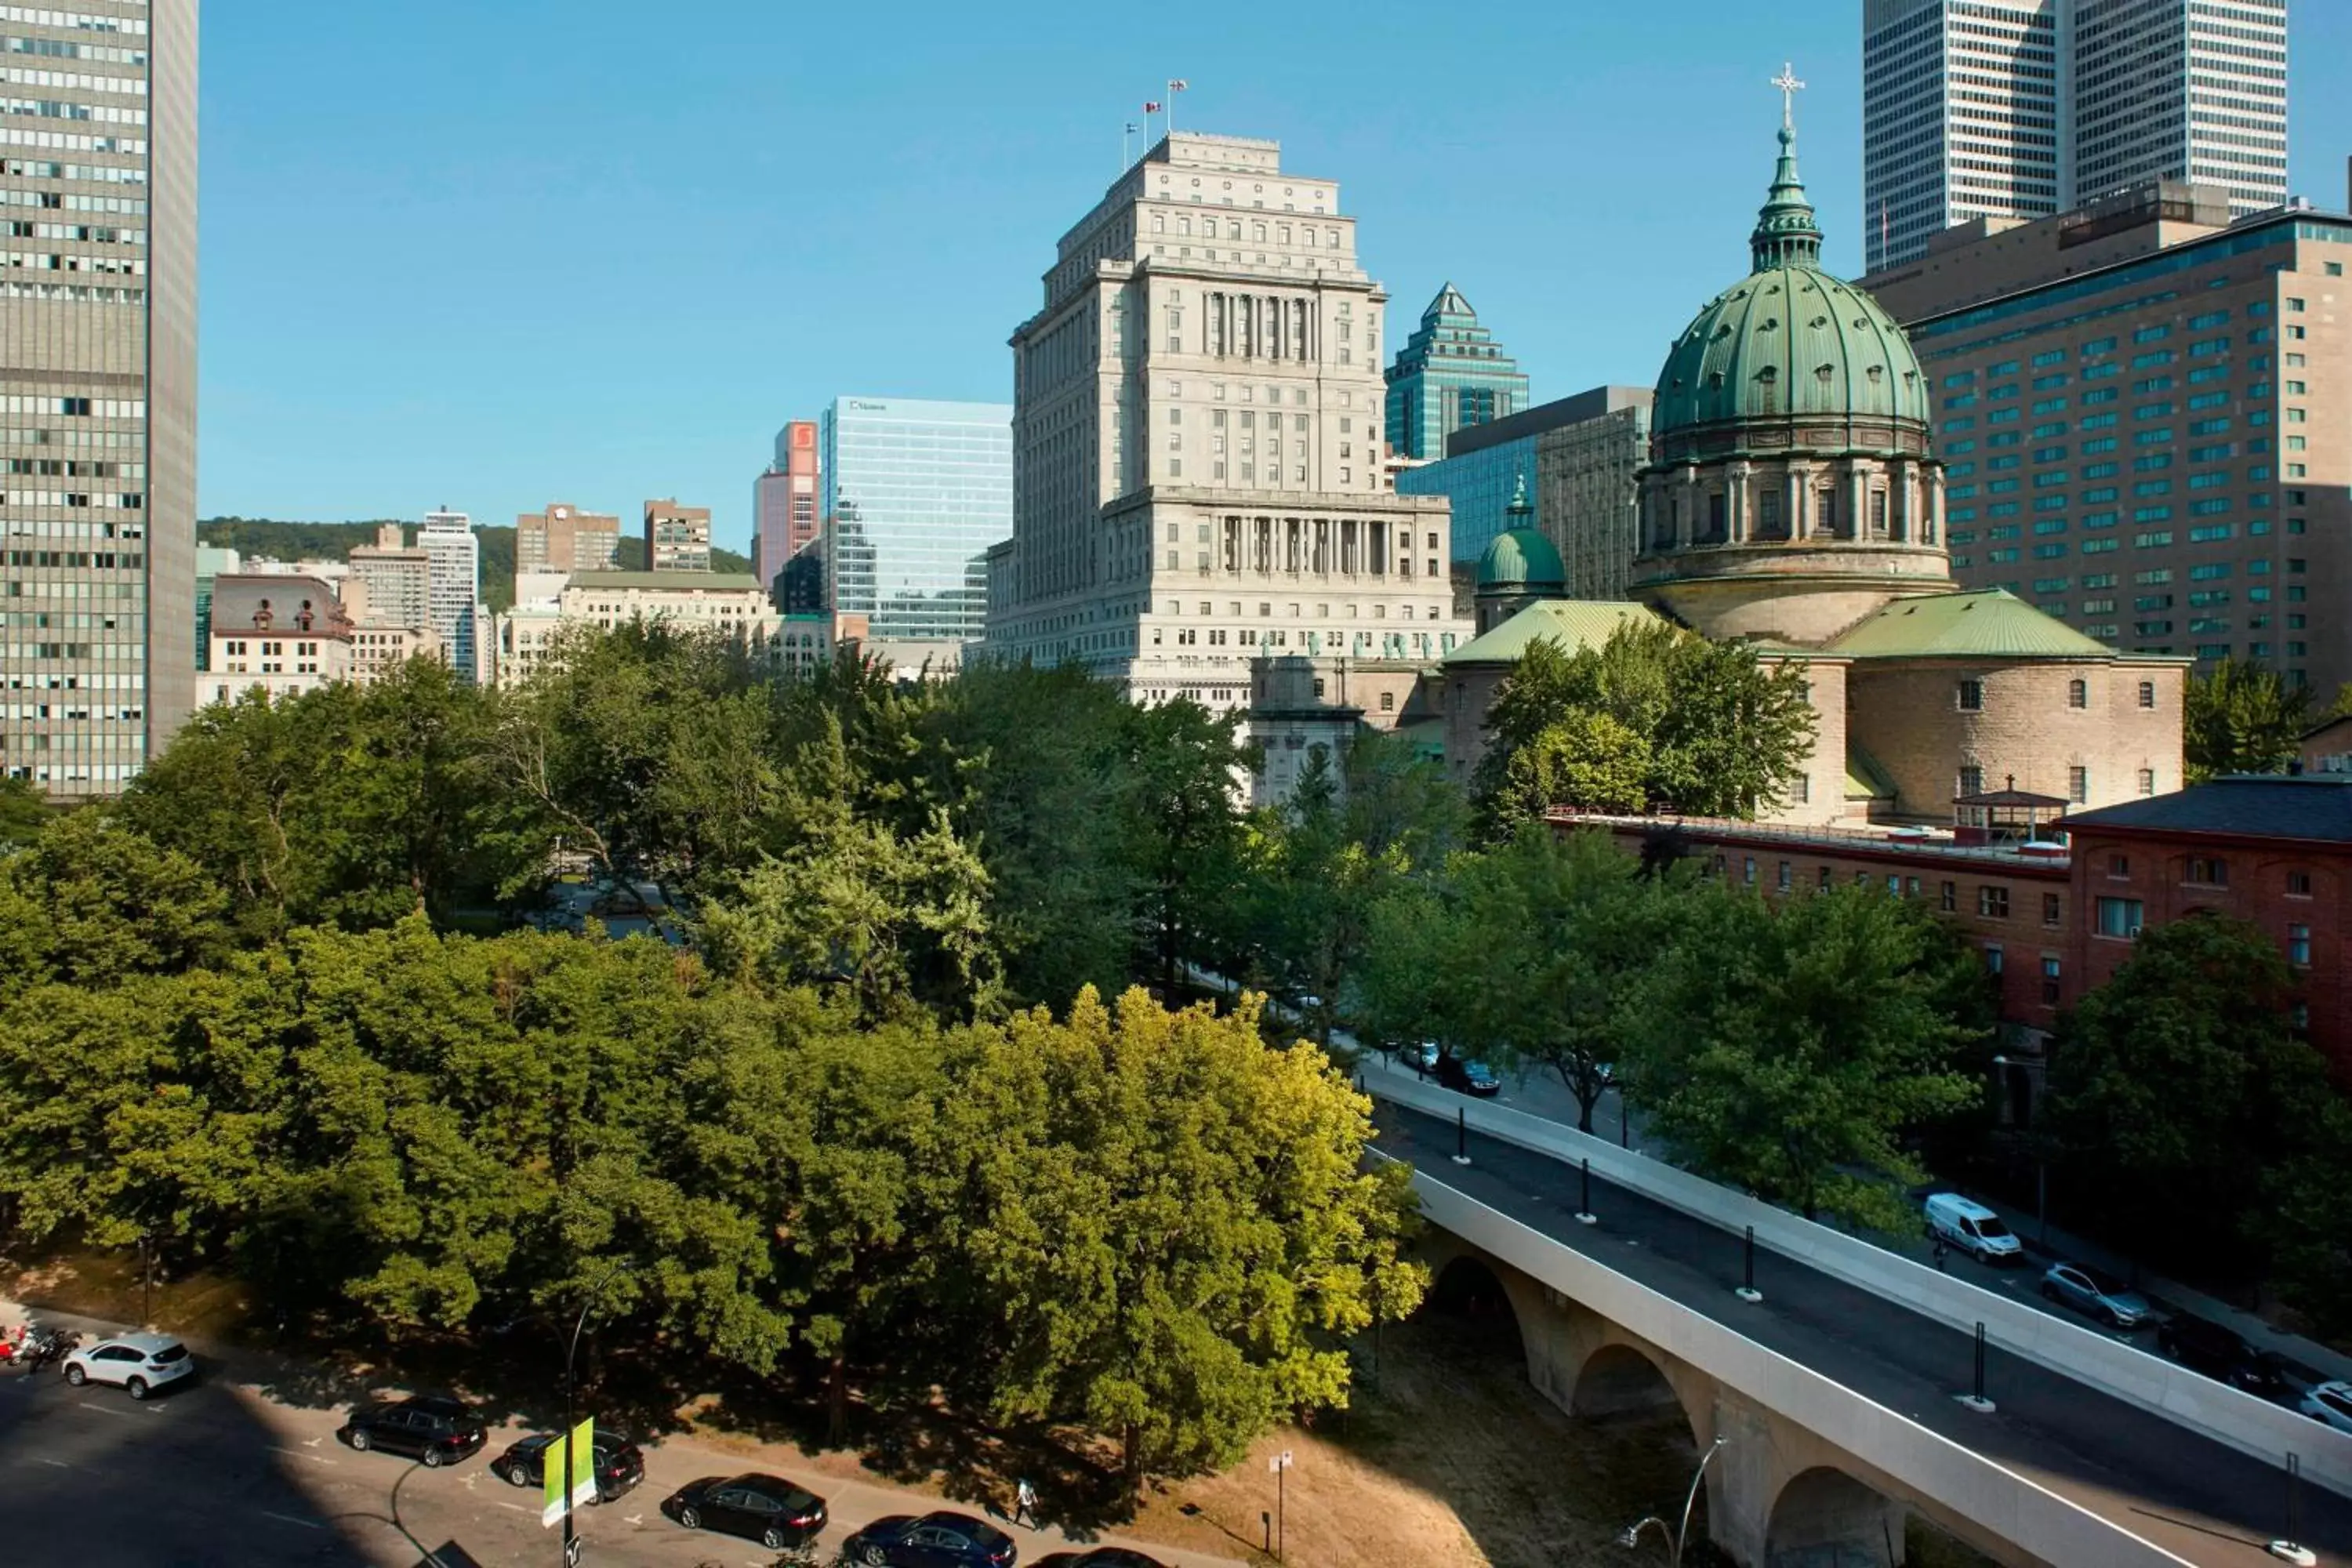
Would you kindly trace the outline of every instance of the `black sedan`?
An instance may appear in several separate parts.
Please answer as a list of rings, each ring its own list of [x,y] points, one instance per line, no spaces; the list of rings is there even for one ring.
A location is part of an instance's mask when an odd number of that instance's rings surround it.
[[[356,1451],[379,1449],[416,1458],[428,1467],[438,1467],[462,1460],[481,1447],[487,1440],[486,1426],[473,1408],[456,1399],[436,1395],[422,1395],[394,1402],[372,1404],[356,1407],[337,1436]]]
[[[645,1474],[643,1455],[627,1436],[599,1426],[593,1437],[597,1502],[615,1500],[643,1482]],[[536,1434],[517,1441],[491,1464],[492,1472],[517,1488],[543,1487],[548,1458],[557,1441],[554,1434]]]
[[[1082,1552],[1057,1552],[1040,1559],[1034,1568],[1166,1568],[1158,1560],[1139,1552],[1126,1548],[1110,1546]]]
[[[940,1511],[919,1517],[892,1516],[877,1520],[845,1541],[842,1551],[847,1561],[875,1568],[1009,1568],[1017,1561],[1017,1544],[1007,1535],[983,1521],[961,1513]]]
[[[1481,1062],[1442,1054],[1437,1062],[1436,1076],[1441,1086],[1475,1097],[1486,1098],[1498,1094],[1501,1087],[1500,1078],[1493,1069]]]
[[[708,1477],[688,1484],[662,1503],[662,1511],[688,1530],[710,1530],[755,1540],[772,1551],[806,1543],[822,1532],[829,1517],[824,1500],[785,1479],[760,1472],[730,1477]]]

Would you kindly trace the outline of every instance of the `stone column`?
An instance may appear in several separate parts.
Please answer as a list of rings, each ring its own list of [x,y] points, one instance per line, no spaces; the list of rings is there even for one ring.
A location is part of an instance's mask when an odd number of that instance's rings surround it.
[[[1811,513],[1811,468],[1801,463],[1790,465],[1785,480],[1790,491],[1788,513],[1791,542],[1809,540],[1811,536],[1813,521]]]
[[[1939,465],[1931,470],[1929,484],[1929,503],[1927,510],[1927,536],[1922,542],[1937,546],[1943,541],[1946,521],[1946,490],[1944,470]]]
[[[1680,523],[1675,530],[1677,546],[1695,542],[1702,536],[1704,526],[1701,511],[1703,497],[1696,465],[1685,465],[1682,479],[1683,491]]]
[[[1867,502],[1869,475],[1864,465],[1850,458],[1845,463],[1845,474],[1851,536],[1858,542],[1865,542],[1870,538]]]
[[[1736,544],[1747,542],[1752,536],[1751,502],[1750,492],[1752,471],[1751,465],[1742,462],[1732,465],[1728,470],[1727,490],[1727,542]]]
[[[1898,458],[1890,466],[1888,484],[1890,494],[1890,532],[1893,539],[1905,542],[1910,542],[1914,535],[1913,500],[1914,465],[1906,458]]]

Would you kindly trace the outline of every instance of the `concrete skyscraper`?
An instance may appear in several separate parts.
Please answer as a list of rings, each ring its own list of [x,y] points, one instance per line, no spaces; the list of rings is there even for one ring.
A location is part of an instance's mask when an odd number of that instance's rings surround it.
[[[2232,212],[2241,216],[2284,203],[2287,195],[2286,0],[2235,0],[2226,7],[2183,0],[1864,0],[1864,172],[1868,268],[1874,273],[1916,258],[1937,231],[1979,217],[2043,218],[2151,179],[2188,180],[2227,189]]]
[[[815,542],[820,531],[817,509],[820,498],[818,426],[814,421],[793,420],[777,433],[772,465],[755,483],[754,573],[772,593],[778,576],[793,555]]]
[[[59,8],[0,10],[0,58],[39,68],[9,71],[9,117],[0,121],[0,203],[9,238],[0,289],[0,532],[6,533],[7,625],[0,639],[0,766],[60,798],[116,794],[187,718],[194,695],[196,397],[197,0],[59,0]]]
[[[1460,637],[1447,575],[1449,512],[1443,498],[1399,496],[1383,489],[1381,330],[1389,297],[1357,262],[1354,218],[1341,214],[1335,183],[1284,173],[1276,142],[1174,132],[1124,174],[1060,242],[1039,312],[1016,328],[1013,536],[989,551],[987,649],[992,657],[1079,663],[1146,700],[1188,695],[1220,709],[1248,703],[1254,658],[1287,654],[1435,659]]]
[[[469,517],[462,513],[437,511],[425,514],[418,531],[415,545],[428,556],[428,606],[431,628],[440,637],[446,658],[463,680],[480,679],[477,627],[480,603],[478,541]]]

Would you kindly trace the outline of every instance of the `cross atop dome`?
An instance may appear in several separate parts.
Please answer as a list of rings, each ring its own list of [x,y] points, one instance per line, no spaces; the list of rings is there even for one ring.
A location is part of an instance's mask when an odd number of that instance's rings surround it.
[[[1781,91],[1784,100],[1783,128],[1793,132],[1793,105],[1795,93],[1805,89],[1807,84],[1794,77],[1792,62],[1784,62],[1783,72],[1769,83]]]

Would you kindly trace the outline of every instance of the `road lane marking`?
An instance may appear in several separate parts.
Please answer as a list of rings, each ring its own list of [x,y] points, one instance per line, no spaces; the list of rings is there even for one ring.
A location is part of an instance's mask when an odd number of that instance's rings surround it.
[[[266,1510],[260,1510],[264,1516],[279,1521],[315,1531],[325,1528],[315,1522]]]
[[[498,1506],[510,1510],[529,1515],[535,1511],[524,1506],[500,1500]]]
[[[131,1416],[132,1412],[120,1407],[85,1399],[77,1402],[81,1407],[126,1417]]]
[[[329,1466],[337,1465],[340,1461],[316,1454],[280,1447],[273,1447],[271,1451],[279,1454]]]
[[[71,1468],[69,1465],[65,1462],[43,1457],[40,1462],[59,1468]]]

